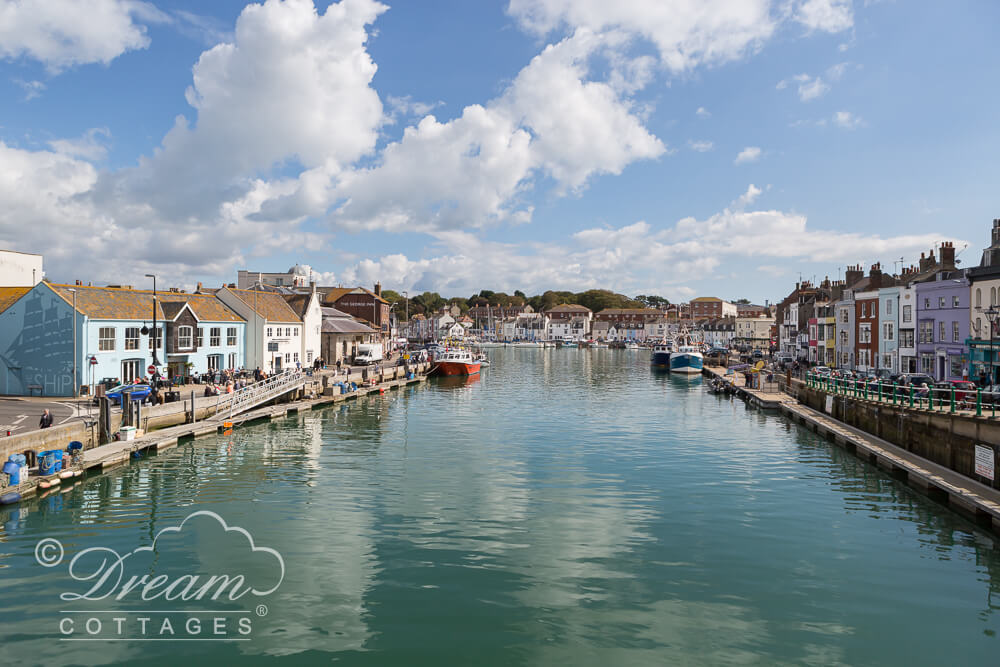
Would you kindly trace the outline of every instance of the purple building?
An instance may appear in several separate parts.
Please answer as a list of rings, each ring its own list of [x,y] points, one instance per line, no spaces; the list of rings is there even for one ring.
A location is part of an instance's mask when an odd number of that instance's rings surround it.
[[[939,381],[968,379],[968,357],[965,343],[969,334],[970,309],[969,300],[969,284],[961,270],[936,273],[934,280],[915,284],[917,301],[917,354],[920,371],[929,374]]]

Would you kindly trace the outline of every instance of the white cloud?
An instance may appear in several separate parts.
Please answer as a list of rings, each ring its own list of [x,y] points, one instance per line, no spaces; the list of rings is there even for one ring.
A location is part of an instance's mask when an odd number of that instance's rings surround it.
[[[49,146],[57,153],[76,158],[92,161],[102,160],[107,155],[107,148],[102,142],[111,136],[109,129],[102,126],[102,128],[91,128],[80,137],[73,139],[60,139],[49,141]]]
[[[847,111],[836,111],[832,118],[832,122],[839,127],[846,129],[855,129],[863,124],[863,120],[859,117]]]
[[[699,141],[689,140],[688,144],[691,149],[697,152],[707,152],[712,150],[714,146],[713,142],[709,141]]]
[[[46,85],[42,82],[37,80],[26,81],[21,79],[16,78],[11,80],[25,91],[25,95],[22,101],[29,101],[40,96],[42,92],[46,89]]]
[[[793,18],[811,31],[823,31],[833,33],[840,32],[853,27],[853,5],[852,0],[806,0],[797,7]]]
[[[144,20],[151,23],[163,15],[150,5],[130,0],[90,0],[84,3],[73,0],[22,0],[0,3],[0,57],[7,59],[27,57],[41,62],[54,72],[75,65],[100,62],[106,64],[127,51],[146,48],[150,43],[145,26],[135,22]]]
[[[705,118],[710,117],[711,113],[704,107],[698,107],[695,113],[698,117]]]
[[[609,2],[601,0],[511,0],[507,10],[526,29],[543,35],[562,28],[572,31],[582,28],[597,32],[620,29],[647,39],[657,48],[663,65],[674,72],[686,71],[703,64],[718,64],[739,58],[758,49],[774,32],[777,20],[772,14],[770,0],[676,0],[670,3],[659,0],[634,0],[630,2]]]
[[[800,101],[806,102],[818,98],[830,90],[829,80],[835,82],[841,79],[849,63],[837,63],[827,69],[824,76],[813,76],[803,73],[781,80],[775,87],[781,91],[793,83],[797,84],[797,90]]]
[[[730,207],[701,221],[690,216],[662,229],[643,221],[620,227],[589,228],[578,232],[564,243],[487,243],[464,231],[440,234],[441,250],[429,258],[417,259],[398,254],[363,260],[343,271],[340,277],[349,283],[367,283],[377,279],[412,291],[433,290],[448,294],[466,294],[483,288],[484,276],[493,288],[536,292],[548,289],[580,290],[599,286],[630,294],[653,291],[670,296],[690,296],[688,284],[727,263],[753,257],[754,266],[775,277],[788,273],[788,262],[759,262],[765,258],[818,262],[859,261],[867,263],[888,255],[916,252],[942,240],[940,234],[883,237],[879,235],[808,229],[805,216],[774,210],[745,211],[763,191],[752,184]]]
[[[400,97],[392,96],[388,96],[386,101],[391,110],[391,114],[394,119],[397,116],[415,116],[421,118],[427,115],[435,108],[444,104],[442,101],[431,103],[425,103],[412,100],[410,95]]]
[[[428,115],[415,127],[407,128],[401,140],[386,146],[376,167],[343,175],[334,195],[346,203],[330,217],[334,224],[352,228],[422,231],[481,226],[501,221],[523,222],[530,219],[531,209],[518,201],[518,194],[531,186],[536,173],[545,173],[556,182],[557,194],[582,189],[590,177],[603,173],[618,174],[632,161],[655,158],[666,152],[663,144],[646,130],[629,101],[611,83],[589,80],[589,56],[616,46],[619,35],[599,36],[582,30],[574,36],[547,48],[522,70],[500,97],[484,105],[467,106],[460,117],[443,123]]]
[[[734,164],[742,164],[757,161],[760,157],[762,153],[762,149],[755,146],[745,147],[742,151],[741,150],[735,159]]]

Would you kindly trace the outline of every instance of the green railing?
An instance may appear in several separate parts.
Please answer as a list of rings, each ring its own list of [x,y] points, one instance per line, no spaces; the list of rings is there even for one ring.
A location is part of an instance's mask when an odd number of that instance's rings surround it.
[[[862,400],[901,406],[908,408],[951,413],[968,412],[982,417],[984,413],[984,405],[988,408],[989,415],[995,417],[997,405],[1000,401],[1000,392],[984,392],[980,387],[974,390],[954,387],[916,387],[911,384],[901,384],[880,380],[866,380],[839,378],[825,374],[809,373],[806,377],[806,386],[835,395],[846,396]]]

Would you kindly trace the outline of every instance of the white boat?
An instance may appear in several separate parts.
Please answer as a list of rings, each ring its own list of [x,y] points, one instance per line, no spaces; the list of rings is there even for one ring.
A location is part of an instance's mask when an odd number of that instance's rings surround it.
[[[591,348],[598,349],[606,349],[609,347],[607,343],[601,342],[596,342],[591,345]]]
[[[695,341],[685,328],[680,331],[673,341],[673,347],[669,360],[671,373],[692,374],[701,374],[703,367],[703,356],[700,350],[700,344]]]
[[[540,348],[545,346],[541,343],[536,341],[519,341],[512,344],[513,347],[526,348]]]
[[[639,350],[640,346],[636,343],[634,342],[630,342],[625,345],[625,349],[628,350]]]

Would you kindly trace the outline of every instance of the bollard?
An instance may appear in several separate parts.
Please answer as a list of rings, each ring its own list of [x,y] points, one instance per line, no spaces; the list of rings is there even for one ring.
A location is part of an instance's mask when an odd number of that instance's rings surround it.
[[[955,396],[955,390],[954,386],[951,387],[950,406],[950,413],[956,413]]]
[[[883,401],[882,383],[880,378],[878,384],[878,401],[881,402]]]
[[[934,389],[929,387],[928,396],[928,409],[933,412],[934,406],[933,400],[934,396]]]
[[[914,390],[912,382],[909,386],[909,407],[912,408],[914,407]]]
[[[977,387],[976,392],[976,416],[982,416],[981,393],[981,388]]]

